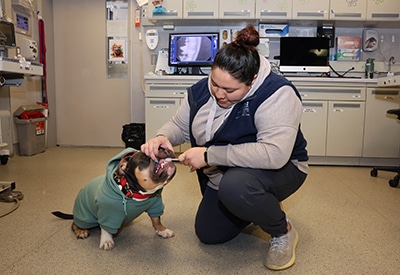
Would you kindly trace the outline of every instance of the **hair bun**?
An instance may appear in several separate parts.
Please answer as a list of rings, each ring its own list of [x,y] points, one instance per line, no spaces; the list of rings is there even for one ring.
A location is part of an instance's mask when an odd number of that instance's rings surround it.
[[[246,27],[238,32],[235,40],[233,41],[235,45],[242,46],[251,46],[255,47],[258,46],[260,40],[258,31],[257,31],[253,25],[249,24]]]

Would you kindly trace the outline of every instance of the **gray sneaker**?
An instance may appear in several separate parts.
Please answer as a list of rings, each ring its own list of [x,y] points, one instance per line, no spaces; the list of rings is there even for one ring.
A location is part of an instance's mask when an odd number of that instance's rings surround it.
[[[270,240],[268,254],[266,260],[265,265],[268,269],[275,270],[282,270],[291,267],[295,262],[295,249],[299,239],[297,231],[293,227],[289,221],[288,222],[290,225],[291,230],[286,234],[278,237],[274,237]]]

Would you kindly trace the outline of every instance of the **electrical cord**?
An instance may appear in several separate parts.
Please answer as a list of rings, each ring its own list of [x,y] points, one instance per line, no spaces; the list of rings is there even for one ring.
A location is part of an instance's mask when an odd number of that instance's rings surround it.
[[[24,196],[23,196],[22,192],[19,191],[7,190],[1,193],[0,194],[0,202],[5,202],[9,203],[11,202],[15,202],[15,204],[13,208],[9,210],[2,213],[0,211],[0,218],[1,218],[11,213],[16,210],[19,206],[20,204],[20,200],[22,200]]]
[[[349,72],[355,69],[355,67],[352,67],[346,71],[342,74],[339,74],[330,64],[329,66],[332,71],[333,72],[339,77],[343,77]]]

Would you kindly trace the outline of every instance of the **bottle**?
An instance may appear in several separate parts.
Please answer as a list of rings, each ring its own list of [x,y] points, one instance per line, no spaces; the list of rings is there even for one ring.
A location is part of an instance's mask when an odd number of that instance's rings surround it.
[[[374,59],[370,58],[368,58],[365,64],[365,78],[369,78],[372,79],[374,74]]]

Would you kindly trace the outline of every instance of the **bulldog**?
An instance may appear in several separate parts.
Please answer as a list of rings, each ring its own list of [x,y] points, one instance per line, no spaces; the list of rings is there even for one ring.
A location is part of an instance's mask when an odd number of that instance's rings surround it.
[[[124,223],[129,223],[143,213],[146,212],[150,218],[156,234],[163,238],[169,238],[175,236],[174,232],[163,225],[160,218],[164,210],[161,194],[163,188],[175,176],[176,168],[171,159],[174,155],[174,153],[159,147],[158,160],[154,161],[143,153],[132,148],[127,148],[110,160],[106,167],[106,173],[91,180],[85,187],[81,189],[76,198],[73,209],[73,214],[66,214],[57,210],[51,213],[59,218],[68,219],[73,219],[72,230],[78,239],[86,239],[89,235],[89,229],[100,226],[101,232],[100,243],[99,248],[108,251],[114,249],[114,244],[113,235],[116,234]]]

